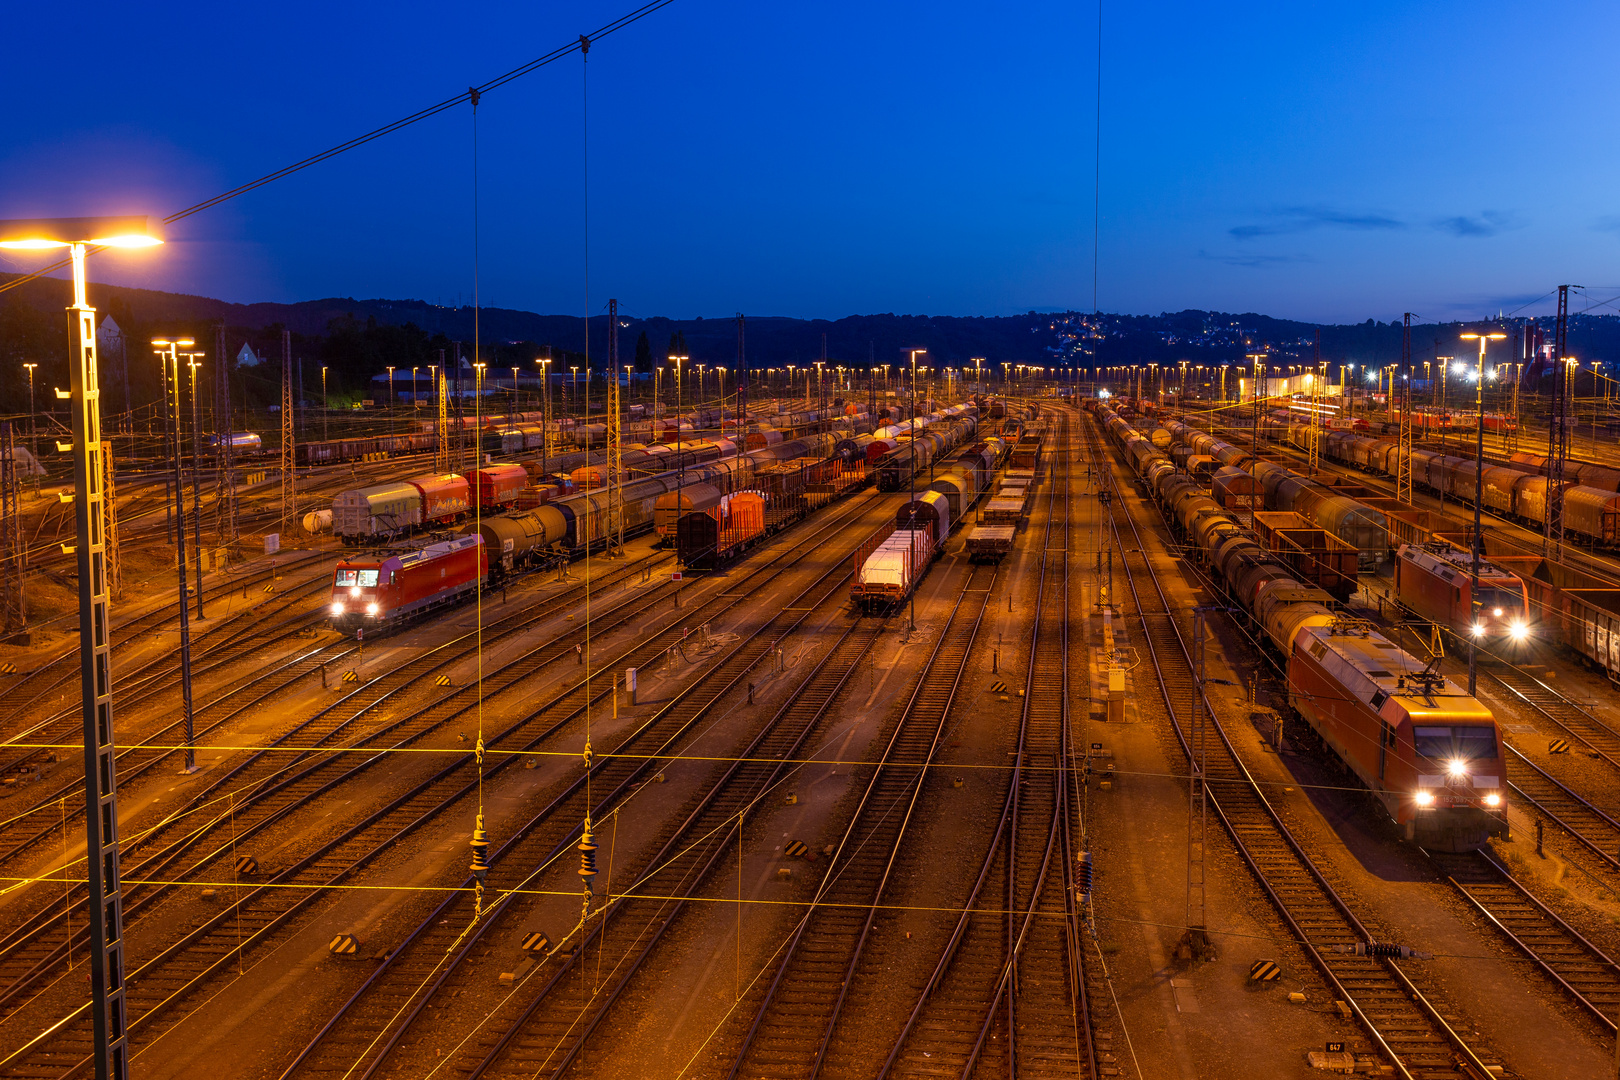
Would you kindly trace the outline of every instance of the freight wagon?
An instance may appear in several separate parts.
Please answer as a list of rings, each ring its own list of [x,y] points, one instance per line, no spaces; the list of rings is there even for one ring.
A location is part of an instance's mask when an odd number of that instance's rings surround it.
[[[907,599],[917,587],[932,560],[942,552],[952,524],[948,500],[938,492],[926,492],[898,509],[893,529],[873,546],[865,545],[856,555],[856,579],[851,588],[852,599],[866,611],[887,610]]]

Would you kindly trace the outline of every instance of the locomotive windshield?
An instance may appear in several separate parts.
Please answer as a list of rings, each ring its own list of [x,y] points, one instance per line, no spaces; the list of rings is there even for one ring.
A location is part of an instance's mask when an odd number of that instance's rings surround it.
[[[1414,729],[1415,749],[1419,756],[1447,760],[1460,759],[1467,760],[1494,759],[1497,754],[1494,728],[1487,726],[1419,726]]]
[[[1508,614],[1517,613],[1523,604],[1523,596],[1517,590],[1482,588],[1478,595],[1478,605],[1480,609],[1493,613],[1498,610]]]
[[[379,571],[375,569],[356,569],[339,567],[336,573],[335,585],[339,587],[376,587],[379,580]]]

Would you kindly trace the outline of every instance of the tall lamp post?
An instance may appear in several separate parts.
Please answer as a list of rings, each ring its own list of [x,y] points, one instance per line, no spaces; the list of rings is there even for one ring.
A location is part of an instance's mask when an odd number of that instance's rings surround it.
[[[90,246],[135,248],[162,243],[147,232],[146,217],[0,221],[0,248],[16,250],[70,249],[74,302],[68,312],[74,332],[69,356],[74,458],[76,540],[80,625],[81,694],[84,740],[88,902],[91,968],[90,979],[96,1080],[125,1080],[128,1074],[127,1029],[125,1018],[121,893],[114,758],[112,693],[106,565],[104,490],[95,312],[86,299],[85,259]]]
[[[925,353],[927,349],[911,349],[910,354],[911,376],[911,399],[915,407],[916,400],[916,384],[917,358],[919,354]],[[916,480],[916,469],[913,462],[908,468],[911,479],[910,503],[912,516],[911,525],[915,528]],[[909,599],[909,628],[915,630],[915,589],[912,589]],[[914,439],[916,432],[915,419],[913,420],[911,430]]]
[[[30,413],[29,436],[29,451],[37,463],[38,459],[37,440],[37,414],[35,401],[34,372],[38,364],[33,362],[25,362],[23,365],[27,371],[29,390]]]
[[[1466,333],[1461,335],[1462,340],[1477,340],[1479,347],[1476,375],[1476,485],[1472,542],[1472,562],[1471,621],[1469,637],[1468,676],[1468,692],[1471,696],[1476,693],[1477,679],[1477,642],[1483,631],[1478,618],[1479,611],[1480,567],[1483,543],[1481,506],[1482,498],[1484,412],[1483,393],[1487,341],[1506,339],[1506,334],[1502,332]]]
[[[171,435],[167,451],[172,454],[175,502],[174,507],[180,638],[179,659],[187,752],[184,773],[196,770],[193,743],[193,706],[189,625],[188,580],[182,471],[181,386],[178,347],[192,347],[194,340],[184,338],[171,340],[159,338],[151,341],[164,369],[166,434]],[[168,401],[171,385],[173,396],[172,410]]]
[[[200,505],[200,465],[201,449],[199,403],[197,392],[197,373],[200,366],[200,359],[207,354],[201,352],[179,353],[188,359],[192,408],[192,468],[193,540],[194,556],[196,561],[195,573],[196,615],[199,620],[205,619],[203,603],[203,564],[200,527],[201,522]]]
[[[388,407],[390,426],[389,424],[391,437],[394,432],[394,408],[395,404],[394,385],[394,366],[388,366],[387,368],[389,391],[389,403]]]

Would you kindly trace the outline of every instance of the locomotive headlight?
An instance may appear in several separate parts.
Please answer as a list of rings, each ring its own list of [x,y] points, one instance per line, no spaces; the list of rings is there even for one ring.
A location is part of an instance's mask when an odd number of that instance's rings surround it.
[[[378,613],[379,605],[374,602],[369,604],[368,603],[366,610],[368,615],[372,615],[374,616]]]
[[[335,616],[343,614],[345,609],[343,604],[340,602],[331,604],[331,613]]]
[[[1475,623],[1472,629],[1472,632],[1475,637],[1480,637],[1484,635],[1485,631],[1485,627],[1483,623]]]
[[[1434,802],[1434,797],[1431,792],[1420,790],[1415,793],[1414,799],[1416,804],[1421,807],[1425,807],[1432,806]]]
[[[361,589],[357,586],[353,586],[350,591],[350,595],[354,597],[359,597],[361,594]]]
[[[1487,806],[1493,808],[1501,807],[1502,801],[1501,793],[1491,792],[1484,797],[1484,801]]]
[[[1452,759],[1448,764],[1448,771],[1451,776],[1458,777],[1465,775],[1467,766],[1467,762],[1461,759]]]
[[[1504,612],[1503,608],[1497,607],[1499,608],[1494,608],[1492,613],[1494,617],[1498,617],[1499,618],[1503,616]]]
[[[1527,636],[1528,632],[1528,628],[1524,622],[1520,621],[1515,621],[1510,628],[1510,633],[1513,639],[1517,641],[1523,641]]]

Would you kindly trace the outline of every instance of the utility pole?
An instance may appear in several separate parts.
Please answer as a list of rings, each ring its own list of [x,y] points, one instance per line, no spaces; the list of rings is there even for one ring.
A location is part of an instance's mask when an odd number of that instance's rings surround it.
[[[1206,903],[1207,800],[1206,761],[1207,722],[1201,705],[1205,676],[1206,627],[1204,608],[1194,608],[1192,654],[1194,679],[1190,689],[1188,743],[1189,757],[1189,810],[1187,830],[1187,867],[1184,923],[1186,927],[1184,942],[1188,960],[1201,958],[1207,944]]]
[[[216,329],[216,352],[217,362],[214,390],[214,426],[217,439],[218,476],[216,485],[215,522],[217,541],[227,553],[234,548],[238,539],[237,501],[234,485],[234,440],[226,347],[225,325],[222,320]]]
[[[292,364],[290,342],[290,331],[282,330],[282,381],[281,410],[282,428],[280,461],[281,477],[281,501],[280,538],[284,539],[289,536],[295,510],[295,434],[293,410]]]
[[[3,618],[0,627],[8,634],[26,627],[26,614],[24,601],[22,561],[23,555],[18,505],[19,487],[16,465],[16,446],[12,422],[0,422],[0,473],[0,566],[3,570]]]
[[[451,449],[448,418],[447,381],[447,373],[444,366],[445,350],[438,350],[440,362],[436,371],[437,425],[438,436],[435,459],[435,471],[441,474],[450,472]]]
[[[736,317],[738,340],[738,372],[736,410],[736,443],[739,453],[746,449],[747,427],[747,400],[748,382],[745,349],[745,322],[743,314],[739,312]]]
[[[1413,496],[1412,459],[1412,432],[1410,398],[1411,338],[1411,320],[1414,313],[1406,312],[1403,317],[1402,360],[1399,375],[1403,380],[1402,406],[1399,423],[1399,441],[1396,468],[1397,499],[1411,504]],[[1389,400],[1393,409],[1393,397]]]
[[[620,413],[620,401],[618,351],[618,319],[616,298],[609,299],[608,355],[609,395],[608,406],[608,431],[611,459],[610,483],[617,486],[622,500],[623,479],[622,474],[622,429]],[[617,547],[612,554],[624,555],[624,516],[622,506],[618,514]],[[619,505],[611,497],[612,491],[610,487],[610,505]]]
[[[1558,286],[1558,304],[1553,349],[1554,371],[1554,389],[1549,430],[1548,470],[1543,555],[1561,561],[1564,529],[1564,475],[1568,455],[1572,384],[1566,355],[1567,341],[1569,284]]]
[[[200,428],[200,410],[197,391],[197,371],[203,352],[187,353],[189,365],[192,412],[192,497],[193,543],[195,562],[196,615],[199,620],[205,618],[203,604],[203,560],[201,542],[200,464],[201,451]]]

